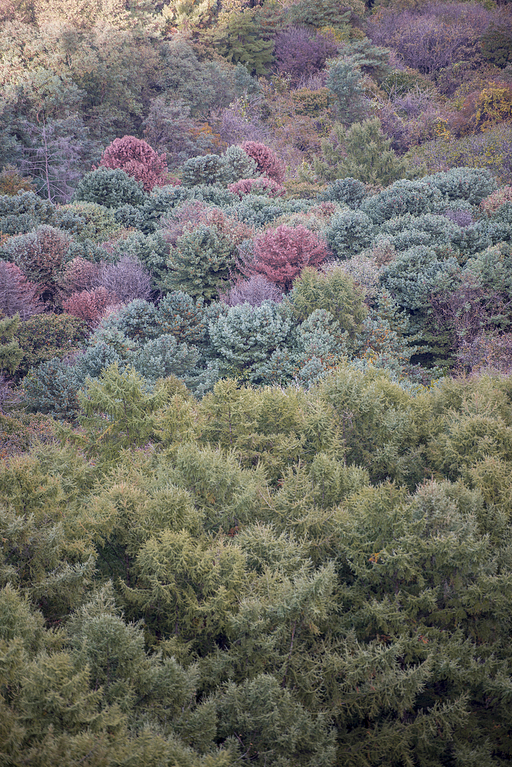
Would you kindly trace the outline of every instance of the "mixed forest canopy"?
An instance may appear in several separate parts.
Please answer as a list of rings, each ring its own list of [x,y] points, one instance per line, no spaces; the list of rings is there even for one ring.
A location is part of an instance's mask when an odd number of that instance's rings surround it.
[[[0,763],[17,767],[236,767],[501,767],[512,760],[512,3],[399,0],[0,0]]]

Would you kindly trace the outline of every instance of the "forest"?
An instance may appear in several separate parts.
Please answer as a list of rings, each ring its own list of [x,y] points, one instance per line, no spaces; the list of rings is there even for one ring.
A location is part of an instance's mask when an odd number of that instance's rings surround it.
[[[512,2],[486,0],[0,0],[0,767],[501,767],[512,761]]]

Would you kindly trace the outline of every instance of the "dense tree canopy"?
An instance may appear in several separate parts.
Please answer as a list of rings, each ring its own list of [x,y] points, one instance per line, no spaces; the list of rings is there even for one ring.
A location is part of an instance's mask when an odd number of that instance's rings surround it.
[[[501,767],[512,760],[511,718],[512,522],[512,91],[509,6],[505,3],[330,0],[181,0],[169,3],[60,0],[12,0],[0,4],[0,729],[0,763],[19,766],[148,767]]]

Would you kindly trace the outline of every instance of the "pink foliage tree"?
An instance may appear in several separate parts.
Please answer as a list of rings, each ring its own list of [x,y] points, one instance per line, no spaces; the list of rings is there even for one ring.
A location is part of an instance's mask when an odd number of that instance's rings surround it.
[[[165,155],[158,155],[147,142],[132,136],[125,136],[121,138],[116,138],[104,151],[100,162],[100,166],[112,169],[120,169],[141,183],[146,191],[150,191],[156,186],[161,186],[178,181],[169,176]]]
[[[250,239],[254,236],[254,229],[248,225],[225,213],[222,209],[210,206],[201,201],[194,200],[184,204],[165,221],[162,232],[167,242],[175,247],[177,239],[187,231],[192,231],[197,227],[203,224],[216,227],[218,232],[226,236],[233,244],[238,246],[242,241]]]
[[[10,259],[21,269],[27,279],[38,285],[40,299],[49,306],[53,306],[58,303],[59,295],[59,278],[65,263],[71,240],[67,233],[48,225],[41,225],[35,231],[11,237],[5,247]]]
[[[271,197],[283,196],[286,192],[286,188],[269,177],[261,176],[263,177],[248,179],[242,179],[228,186],[229,191],[242,197],[247,194],[265,194]]]
[[[285,169],[284,163],[280,160],[275,152],[269,147],[261,142],[253,141],[246,141],[241,144],[241,148],[251,157],[255,160],[259,172],[264,175],[280,184],[284,181]]]
[[[325,261],[329,252],[326,244],[318,235],[301,225],[294,227],[282,225],[274,229],[269,230],[254,239],[254,259],[243,268],[248,275],[260,274],[265,276],[268,280],[285,290],[289,290],[292,286],[294,280],[306,266],[317,267]]]

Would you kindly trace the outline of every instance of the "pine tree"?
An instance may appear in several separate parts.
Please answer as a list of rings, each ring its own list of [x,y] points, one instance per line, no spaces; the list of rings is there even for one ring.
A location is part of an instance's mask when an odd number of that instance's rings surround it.
[[[317,175],[325,181],[332,181],[338,178],[352,177],[365,183],[385,186],[398,179],[405,178],[411,174],[405,159],[400,159],[391,148],[391,140],[385,137],[378,117],[360,122],[356,122],[347,130],[339,124],[334,127],[334,141],[324,140],[322,144],[322,159],[314,158],[314,169]]]
[[[171,251],[169,263],[170,272],[167,278],[167,287],[177,291],[183,291],[196,299],[202,297],[208,302],[218,298],[219,294],[225,286],[236,267],[236,249],[230,240],[225,236],[219,233],[215,226],[200,225],[178,238],[175,248]]]

